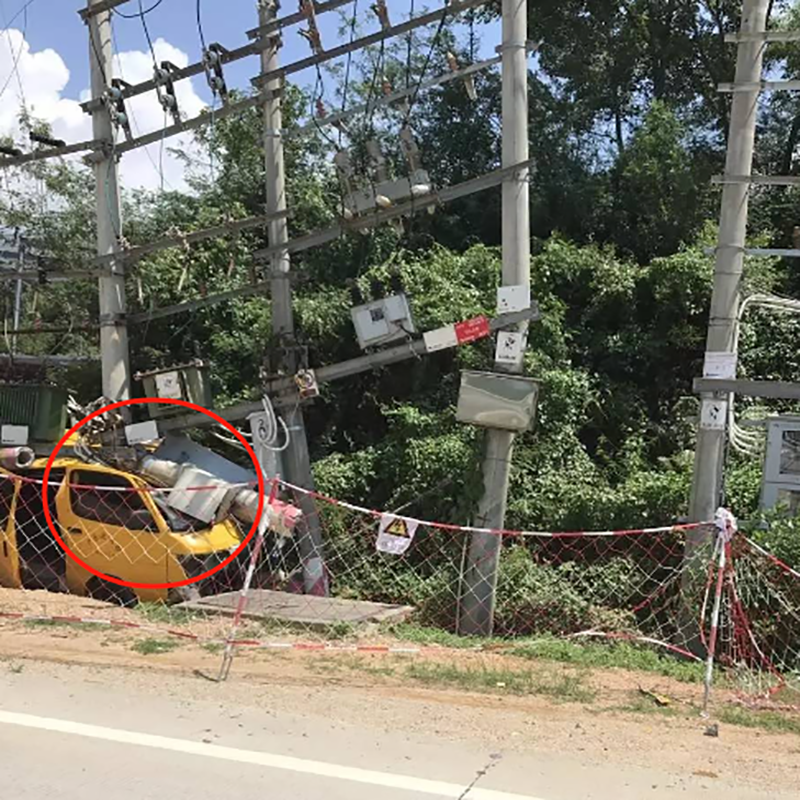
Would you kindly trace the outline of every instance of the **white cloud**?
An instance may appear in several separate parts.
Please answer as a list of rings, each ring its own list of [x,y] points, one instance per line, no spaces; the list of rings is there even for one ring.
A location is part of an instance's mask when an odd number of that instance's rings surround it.
[[[59,53],[50,48],[34,52],[20,30],[11,29],[0,32],[0,90],[11,77],[0,102],[0,134],[11,134],[21,141],[17,117],[23,101],[32,115],[50,122],[55,136],[71,143],[92,138],[91,119],[78,105],[89,97],[89,88],[83,90],[77,99],[63,95],[71,74]],[[161,143],[126,153],[121,159],[120,170],[123,187],[159,188],[161,181],[159,170]],[[127,103],[134,135],[139,135],[160,129],[164,123],[164,112],[154,91],[130,99]],[[138,83],[151,78],[153,73],[153,62],[150,52],[130,50],[118,53],[115,58],[114,74],[130,83]],[[189,134],[164,140],[163,169],[166,187],[185,188],[183,164],[169,154],[168,148],[196,149]],[[179,107],[184,117],[196,116],[206,104],[196,92],[191,79],[176,83]],[[153,44],[158,63],[167,60],[179,67],[187,66],[189,56],[160,37]],[[15,59],[19,78],[14,72]]]

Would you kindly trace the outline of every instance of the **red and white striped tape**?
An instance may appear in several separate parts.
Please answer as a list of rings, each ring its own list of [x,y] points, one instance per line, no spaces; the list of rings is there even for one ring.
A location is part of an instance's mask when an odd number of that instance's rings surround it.
[[[202,644],[211,644],[223,646],[230,644],[236,647],[247,647],[255,649],[315,651],[364,652],[394,654],[419,654],[426,650],[432,651],[445,649],[440,647],[427,647],[372,644],[355,644],[324,642],[291,642],[269,641],[254,639],[232,639],[208,638],[190,632],[127,621],[65,615],[36,615],[17,612],[0,612],[0,619],[43,624],[54,624],[93,625],[99,628],[111,628],[133,630],[176,637]]]
[[[368,508],[330,497],[321,493],[300,487],[277,478],[271,478],[267,482],[310,497],[330,505],[346,509],[378,519],[386,515],[406,520],[414,525],[452,532],[493,534],[505,537],[524,537],[559,539],[566,538],[623,537],[693,530],[713,525],[713,521],[617,530],[555,532],[527,530],[498,529],[437,522]],[[170,493],[173,488],[155,487],[120,487],[84,486],[73,484],[74,488],[121,492],[133,492]],[[254,480],[250,482],[188,487],[182,491],[198,491],[209,490],[251,488],[257,484]],[[0,475],[0,481],[4,478],[42,484],[42,480],[15,475]],[[275,500],[276,505],[282,505],[281,501]]]

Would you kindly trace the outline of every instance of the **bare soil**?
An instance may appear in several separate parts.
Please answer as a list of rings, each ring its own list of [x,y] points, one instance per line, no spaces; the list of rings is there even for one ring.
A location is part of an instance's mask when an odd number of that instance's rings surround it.
[[[222,656],[219,647],[145,630],[86,625],[44,624],[0,619],[0,669],[22,669],[27,660],[88,666],[124,672],[133,683],[157,672],[171,676],[169,693],[180,692],[188,699],[213,690],[233,702],[268,702],[273,709],[291,711],[310,703],[316,713],[387,728],[432,731],[451,739],[479,738],[507,749],[532,747],[550,752],[579,751],[587,761],[655,767],[674,774],[707,778],[711,789],[717,780],[800,792],[800,735],[721,724],[718,738],[703,735],[709,722],[698,714],[700,687],[657,675],[617,669],[595,670],[475,651],[429,650],[406,656],[367,653],[239,648],[229,681],[223,685],[209,683],[202,676],[217,676]],[[140,613],[68,595],[0,590],[0,613],[46,614],[143,623]],[[520,673],[542,677],[551,685],[572,677],[592,698],[555,691],[513,694],[503,679],[482,687],[436,680],[437,668],[453,668],[512,677]],[[224,636],[230,621],[211,619],[190,627],[205,636]],[[669,697],[670,708],[660,710],[639,688]],[[734,698],[721,690],[714,695],[716,713]],[[153,628],[166,629],[167,624],[154,622]]]

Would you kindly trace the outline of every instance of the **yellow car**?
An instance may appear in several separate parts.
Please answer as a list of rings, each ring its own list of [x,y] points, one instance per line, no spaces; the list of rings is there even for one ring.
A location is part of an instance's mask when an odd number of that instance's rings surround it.
[[[51,515],[68,547],[88,565],[108,576],[136,583],[171,583],[198,576],[227,558],[241,543],[240,530],[231,519],[209,526],[170,508],[160,493],[124,491],[149,487],[145,481],[132,474],[71,458],[56,459],[49,475],[48,500]],[[129,588],[102,580],[69,558],[55,539],[44,518],[41,481],[47,459],[37,459],[30,468],[16,473],[0,468],[0,584],[14,588],[32,588],[65,591],[131,606],[138,601],[168,601],[198,596],[197,585],[173,589]]]

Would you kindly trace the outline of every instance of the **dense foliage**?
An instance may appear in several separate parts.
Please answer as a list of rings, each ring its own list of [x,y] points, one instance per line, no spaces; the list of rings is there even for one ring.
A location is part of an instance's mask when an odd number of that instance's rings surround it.
[[[702,363],[713,262],[703,249],[713,242],[718,199],[708,179],[723,168],[728,102],[714,85],[733,76],[733,51],[721,38],[738,25],[738,0],[697,3],[656,0],[539,0],[531,3],[531,36],[544,42],[530,75],[533,233],[532,288],[544,318],[532,328],[526,370],[543,381],[537,430],[518,438],[508,523],[512,527],[559,529],[620,527],[671,521],[686,510],[697,403],[690,386]],[[460,369],[489,367],[489,344],[476,344],[328,385],[307,413],[317,482],[324,492],[377,507],[407,507],[414,515],[461,521],[469,519],[480,490],[481,433],[454,421]],[[423,330],[492,310],[499,276],[500,194],[496,189],[412,218],[402,235],[389,228],[343,238],[294,258],[298,344],[307,347],[312,367],[358,354],[349,312],[354,291],[365,297],[401,285],[411,298],[417,329]],[[199,150],[185,153],[190,191],[130,192],[124,197],[125,238],[135,245],[172,229],[188,231],[263,211],[264,166],[259,147],[262,120],[256,110],[218,122],[198,135]],[[153,368],[199,355],[212,361],[217,406],[257,393],[261,368],[275,362],[269,299],[258,295],[131,327],[133,369]],[[457,82],[419,95],[410,114],[426,166],[439,185],[467,179],[497,166],[500,154],[500,76],[489,71],[476,77],[478,100],[472,103]],[[93,177],[79,164],[40,164],[6,178],[0,200],[0,226],[22,228],[39,250],[76,269],[87,263],[92,251]],[[131,311],[141,311],[263,280],[267,273],[251,254],[266,244],[266,232],[256,230],[144,258],[127,281]],[[97,351],[97,302],[92,282],[37,286],[25,294],[25,325],[63,328],[65,308],[72,330],[23,338],[25,351],[89,354]],[[468,63],[472,45],[446,26],[437,40],[416,36],[408,59],[405,40],[325,76],[328,104],[372,96],[377,59],[390,81],[417,80],[432,46],[429,72],[440,72],[448,48]],[[314,131],[286,139],[292,235],[324,227],[334,221],[340,192],[330,165],[331,135]],[[754,312],[742,335],[743,372],[752,377],[800,379],[796,321]],[[765,98],[760,114],[758,169],[793,174],[800,126],[800,107],[794,95]],[[778,189],[753,196],[751,240],[787,247],[800,210],[796,190]],[[368,135],[382,140],[396,170],[403,171],[396,140],[403,111],[356,119],[348,133],[358,164]],[[800,274],[790,261],[749,259],[745,276],[749,289],[798,295]],[[735,512],[748,516],[757,508],[759,470],[753,459],[731,456],[726,488]],[[100,394],[97,367],[90,366],[52,375],[89,399]],[[772,52],[771,73],[800,78],[800,48],[790,44]],[[293,89],[286,97],[286,126],[304,121],[318,97]],[[789,25],[797,12],[776,1],[771,23]]]

